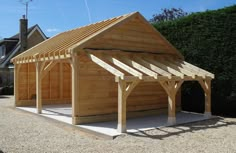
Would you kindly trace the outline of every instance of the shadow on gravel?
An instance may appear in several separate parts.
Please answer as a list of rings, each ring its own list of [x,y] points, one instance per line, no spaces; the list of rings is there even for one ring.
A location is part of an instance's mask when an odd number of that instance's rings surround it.
[[[190,132],[192,133],[196,131],[208,129],[214,129],[231,125],[236,125],[236,122],[230,121],[225,122],[224,120],[219,117],[214,119],[202,121],[191,123],[184,124],[170,127],[174,132],[167,131],[165,128],[158,128],[154,129],[159,131],[155,131],[155,133],[161,133],[159,134],[152,134],[152,132],[150,131],[140,131],[137,133],[126,133],[129,135],[139,137],[145,137],[149,138],[162,140],[162,139],[173,136],[179,136],[184,133]]]
[[[4,153],[1,149],[0,152],[0,153]]]

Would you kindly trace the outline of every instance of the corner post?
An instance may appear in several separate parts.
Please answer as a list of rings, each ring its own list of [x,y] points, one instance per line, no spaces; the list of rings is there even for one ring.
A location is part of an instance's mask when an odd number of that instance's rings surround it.
[[[14,106],[17,107],[18,105],[19,96],[18,91],[18,82],[19,70],[20,68],[18,64],[15,64],[14,67],[14,97],[15,101]]]
[[[125,94],[126,86],[126,82],[123,80],[119,79],[118,84],[118,124],[117,128],[118,132],[122,133],[126,132],[126,99],[127,99]]]
[[[41,85],[41,79],[42,81],[41,76],[41,66],[42,66],[40,62],[36,62],[36,103],[37,113],[40,114],[42,113],[42,97],[41,88],[42,90]]]
[[[75,53],[73,53],[72,58],[70,62],[71,63],[72,83],[72,124],[77,125],[75,124],[79,124],[79,62],[78,55]]]
[[[209,79],[205,79],[207,80],[199,80],[199,82],[204,91],[205,101],[205,111],[204,113],[205,117],[209,118],[209,116],[210,118],[212,114],[211,113],[211,80]]]

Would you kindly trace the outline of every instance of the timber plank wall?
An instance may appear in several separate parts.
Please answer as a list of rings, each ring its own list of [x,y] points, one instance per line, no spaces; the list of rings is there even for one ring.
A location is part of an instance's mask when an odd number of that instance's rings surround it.
[[[80,55],[79,59],[80,63],[79,72],[80,77],[79,84],[79,92],[80,90],[79,97],[80,97],[79,102],[79,111],[80,116],[100,115],[117,113],[118,103],[118,86],[116,81],[115,83],[115,77],[107,71],[102,68],[88,59],[86,55]],[[166,93],[162,87],[158,82],[141,82],[131,93],[127,100],[127,112],[150,110],[161,109],[167,109],[168,105],[167,98],[168,98]],[[180,105],[180,96],[181,90],[177,96],[177,102],[176,106],[179,107]]]
[[[91,61],[84,53],[79,56],[79,102],[79,114],[84,117],[88,116],[109,114],[113,114],[117,113],[118,101],[117,103],[118,95],[118,86],[114,76],[96,64]],[[71,68],[69,63],[61,63],[57,63],[44,77],[42,80],[42,93],[43,105],[58,104],[71,104]],[[167,95],[161,85],[157,82],[141,82],[131,93],[127,100],[127,111],[130,112],[150,110],[167,109],[168,105],[167,99]],[[19,76],[19,101],[17,102],[17,106],[36,106],[35,98],[36,100],[36,84],[35,63],[30,63],[28,64],[24,64],[20,67]],[[176,106],[180,108],[180,93],[177,96],[177,102]],[[61,64],[62,68],[60,68],[60,64]],[[45,64],[46,66],[49,62]]]

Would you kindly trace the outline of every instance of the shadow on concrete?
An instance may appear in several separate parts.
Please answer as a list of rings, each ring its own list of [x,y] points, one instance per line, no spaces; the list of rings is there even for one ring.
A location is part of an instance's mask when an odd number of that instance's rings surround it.
[[[190,132],[192,133],[196,131],[208,129],[214,129],[231,125],[236,125],[236,122],[230,121],[225,122],[222,118],[218,117],[217,118],[211,119],[210,120],[200,121],[192,123],[188,123],[175,126],[171,126],[170,128],[176,132],[171,132],[167,130],[164,128],[158,128],[154,129],[159,131],[155,132],[159,134],[152,134],[151,133],[150,131],[140,131],[137,133],[126,133],[129,135],[139,137],[145,137],[153,139],[157,139],[161,140],[172,136],[179,136],[184,133]],[[158,133],[162,133],[160,134]]]
[[[1,99],[6,99],[11,98],[9,96],[1,95],[0,96]],[[1,153],[1,152],[0,151],[0,153]]]
[[[48,109],[44,108],[44,110],[48,111],[53,113],[53,115],[62,116],[72,117],[73,116],[68,114],[57,112],[59,111],[53,111],[50,109]],[[46,115],[51,115],[49,114],[48,114]]]

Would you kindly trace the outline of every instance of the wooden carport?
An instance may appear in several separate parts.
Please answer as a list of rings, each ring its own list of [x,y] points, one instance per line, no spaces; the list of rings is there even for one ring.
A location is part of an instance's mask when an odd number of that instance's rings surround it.
[[[22,64],[35,64],[36,102],[37,112],[41,114],[42,108],[42,80],[55,65],[59,65],[59,82],[63,82],[63,77],[61,77],[63,72],[63,66],[71,65],[71,84],[72,118],[73,124],[77,124],[82,123],[81,106],[81,94],[85,87],[80,80],[85,76],[81,75],[90,68],[86,64],[92,63],[101,67],[104,71],[97,68],[96,74],[101,75],[97,77],[86,75],[86,79],[91,78],[95,83],[105,75],[107,80],[111,79],[119,85],[117,90],[118,106],[118,132],[126,132],[126,117],[127,99],[138,84],[148,82],[159,83],[166,93],[168,97],[168,124],[175,124],[176,120],[176,95],[178,90],[184,81],[198,81],[203,89],[205,94],[205,114],[209,116],[211,113],[211,80],[215,75],[185,61],[181,54],[137,12],[93,24],[83,27],[62,33],[43,42],[12,59],[15,66],[15,102],[17,107],[19,99],[19,79],[20,68]],[[63,94],[63,87],[61,84],[58,91]],[[110,76],[103,71],[109,72]]]

